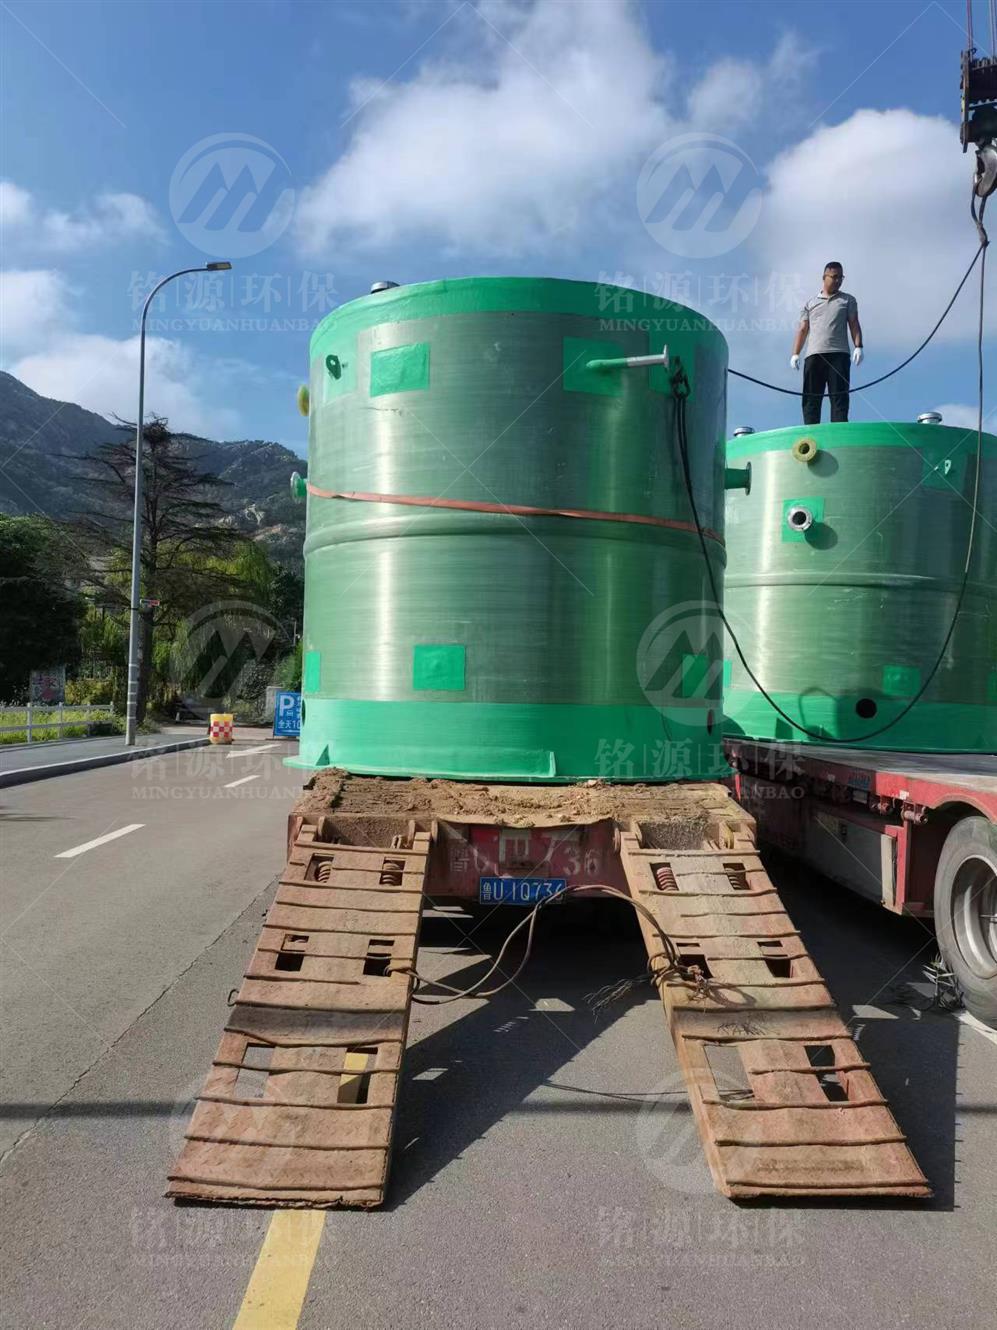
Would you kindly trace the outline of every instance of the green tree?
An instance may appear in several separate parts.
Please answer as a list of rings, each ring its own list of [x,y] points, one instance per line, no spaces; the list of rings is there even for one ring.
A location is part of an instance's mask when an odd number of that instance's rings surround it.
[[[155,659],[163,657],[156,644],[157,634],[167,641],[184,616],[221,599],[253,593],[252,541],[235,526],[219,500],[226,482],[203,468],[190,440],[170,432],[166,419],[154,418],[143,429],[143,488],[142,597],[160,602],[141,610],[141,623],[138,716],[144,718]],[[90,548],[102,596],[128,615],[134,469],[134,443],[126,437],[103,445],[83,457],[76,479],[87,505],[76,514],[74,527]],[[238,560],[246,552],[246,569]]]
[[[45,518],[30,516],[11,517],[0,514],[0,598],[3,608],[0,618],[0,700],[19,701],[26,697],[31,670],[63,665],[74,666],[80,658],[79,632],[87,604],[73,581],[81,574],[79,557],[58,525]]]
[[[274,683],[283,690],[300,691],[302,684],[302,643],[300,638],[296,643],[292,652],[279,661],[274,678]]]
[[[302,630],[304,591],[304,582],[302,576],[286,566],[276,565],[268,603],[269,610],[281,624],[290,642],[294,642],[298,639]]]

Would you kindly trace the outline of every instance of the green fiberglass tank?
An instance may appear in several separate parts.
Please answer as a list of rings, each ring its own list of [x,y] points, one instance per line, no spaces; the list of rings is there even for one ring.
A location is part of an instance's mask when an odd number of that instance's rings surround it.
[[[727,502],[728,571],[725,609],[754,675],[789,717],[826,738],[871,748],[904,751],[997,751],[997,529],[997,438],[984,434],[980,496],[970,576],[959,616],[937,672],[914,707],[882,734],[872,735],[900,714],[924,683],[945,642],[956,606],[967,552],[976,467],[977,431],[928,423],[837,423],[746,434],[727,443],[728,464],[751,467],[750,492],[730,492]],[[778,715],[756,688],[728,643],[729,681],[725,704],[727,733],[804,743],[817,743]]]
[[[689,778],[717,770],[723,639],[714,629],[702,556],[686,496],[676,439],[673,376],[679,361],[690,383],[686,410],[695,499],[719,581],[722,577],[726,343],[713,324],[683,307],[623,288],[561,280],[472,278],[377,290],[329,314],[312,337],[303,676],[304,712],[298,766],[339,766],[355,772],[523,780]],[[592,364],[660,354],[667,347],[670,365]]]

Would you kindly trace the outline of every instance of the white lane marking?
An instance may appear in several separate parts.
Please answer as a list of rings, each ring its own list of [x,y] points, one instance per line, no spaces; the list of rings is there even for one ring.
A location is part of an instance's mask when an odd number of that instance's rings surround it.
[[[974,1030],[993,1043],[997,1046],[997,1031],[985,1025],[976,1018],[967,1012],[961,1012],[956,1015],[957,1020],[961,1023]]]
[[[55,855],[54,858],[65,859],[73,858],[83,853],[126,835],[144,826],[146,824],[131,824],[124,827],[96,838],[73,848]]]
[[[269,743],[263,745],[246,749],[234,749],[228,753],[228,758],[250,755],[270,750],[278,745],[275,743]]]
[[[249,775],[225,784],[224,788],[232,788],[257,779],[261,779],[261,773],[256,773],[258,774]]]

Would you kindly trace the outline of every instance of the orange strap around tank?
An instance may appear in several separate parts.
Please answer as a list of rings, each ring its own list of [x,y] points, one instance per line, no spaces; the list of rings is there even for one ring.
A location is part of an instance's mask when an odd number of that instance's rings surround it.
[[[694,523],[650,515],[593,510],[554,508],[415,496],[326,490],[307,482],[308,493],[318,498],[403,505],[531,517],[558,517],[576,519],[621,522],[666,528],[695,534],[696,527]],[[703,535],[724,545],[722,535],[708,528],[703,528]]]

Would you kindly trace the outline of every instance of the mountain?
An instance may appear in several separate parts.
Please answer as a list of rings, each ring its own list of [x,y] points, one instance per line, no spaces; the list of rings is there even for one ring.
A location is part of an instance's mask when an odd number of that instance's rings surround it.
[[[74,479],[80,467],[79,459],[100,445],[133,433],[78,405],[43,397],[8,373],[0,371],[0,512],[14,515],[40,512],[59,520],[69,519],[79,507],[79,491]],[[201,466],[227,482],[226,488],[212,490],[211,497],[223,504],[235,525],[266,545],[270,555],[300,572],[306,507],[290,499],[290,473],[305,470],[303,459],[281,444],[259,440],[220,442],[195,436],[179,435]]]

